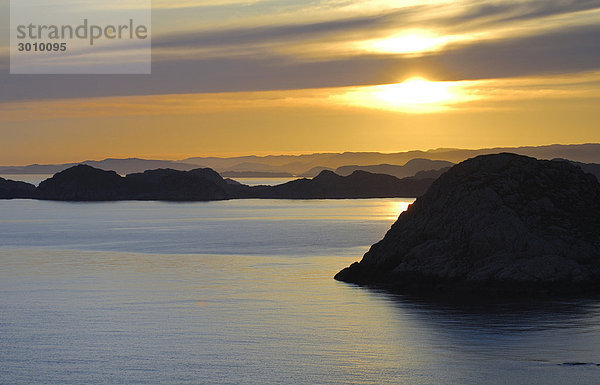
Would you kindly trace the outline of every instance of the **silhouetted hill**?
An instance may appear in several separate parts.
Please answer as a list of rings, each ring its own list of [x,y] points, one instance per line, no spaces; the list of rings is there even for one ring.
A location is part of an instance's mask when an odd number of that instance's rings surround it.
[[[34,196],[36,188],[33,184],[18,181],[8,180],[0,177],[0,199],[30,198]]]
[[[439,178],[442,174],[449,170],[452,167],[446,167],[436,170],[420,171],[410,178],[417,179],[435,179]]]
[[[306,171],[299,174],[297,175],[300,177],[309,178],[313,178],[323,171],[326,170],[331,171],[335,171],[334,169],[326,167],[321,166],[317,166],[317,167],[310,168],[312,169]]]
[[[255,186],[248,193],[256,197],[269,198],[302,199],[355,198],[402,197],[415,197],[423,194],[433,181],[432,179],[413,180],[401,179],[388,175],[371,173],[363,171],[356,171],[348,176],[341,176],[331,171],[324,170],[314,179],[300,179],[275,186]]]
[[[123,159],[117,159],[110,158],[100,161],[96,161],[88,160],[81,163],[105,170],[113,170],[119,174],[124,175],[142,172],[147,170],[160,169],[170,169],[184,171],[189,171],[200,167],[196,164],[188,164],[183,162],[179,162],[166,160],[154,160],[133,158]]]
[[[169,169],[165,169],[149,170],[142,173],[128,174],[125,179],[128,187],[128,195],[123,199],[150,200],[187,201],[203,201],[228,199],[229,195],[227,191],[229,184],[217,173],[211,169],[206,168],[204,169],[196,169],[188,171],[181,171]]]
[[[231,170],[238,171],[250,171],[287,172],[297,175],[312,177],[317,174],[309,175],[304,174],[313,167],[320,167],[334,169],[348,165],[377,165],[382,164],[403,165],[413,159],[422,158],[434,160],[442,160],[457,163],[479,155],[509,152],[534,157],[540,159],[564,158],[579,162],[590,163],[600,163],[600,144],[556,145],[520,147],[510,147],[479,149],[439,149],[424,151],[410,151],[394,153],[361,152],[325,153],[296,155],[260,156],[250,156],[226,158],[210,157],[197,157],[185,159],[181,162],[196,164],[212,168],[218,172]]]
[[[0,166],[0,174],[10,175],[13,174],[54,174],[78,164],[76,163],[70,163],[66,164],[33,164],[25,166]]]
[[[447,161],[423,159],[412,159],[403,166],[386,164],[362,166],[358,166],[354,165],[350,166],[343,166],[336,169],[335,172],[340,175],[349,175],[356,170],[360,170],[375,173],[391,175],[399,178],[403,178],[413,176],[419,172],[424,171],[437,170],[450,167],[454,164]]]
[[[434,182],[428,191],[403,213],[381,241],[373,245],[360,262],[353,264],[336,275],[336,279],[349,282],[380,285],[400,290],[472,291],[477,292],[484,290],[514,294],[595,291],[600,290],[600,184],[592,175],[582,172],[580,168],[563,161],[541,161],[528,157],[506,154],[479,156],[456,165]]]
[[[169,169],[160,169],[131,174],[123,177],[112,171],[101,170],[87,165],[78,165],[65,170],[42,182],[37,189],[35,196],[40,199],[75,201],[141,200],[198,201],[227,199],[230,195],[225,191],[231,186],[217,173],[210,169],[198,169],[187,171],[181,171]]]
[[[392,176],[358,171],[348,176],[340,176],[330,171],[324,171],[313,179],[301,179],[276,186],[247,186],[232,180],[226,180],[213,170],[208,168],[183,171],[168,169],[149,170],[142,173],[129,174],[123,177],[114,172],[97,169],[87,165],[78,165],[65,170],[42,182],[33,195],[37,199],[76,201],[141,200],[198,201],[247,198],[274,198],[297,199],[338,198],[412,197],[421,195],[434,180],[406,178],[401,180]]]
[[[563,158],[582,163],[600,163],[600,144],[591,144],[494,148],[470,150],[462,149],[439,149],[424,151],[410,151],[394,153],[362,152],[326,153],[296,155],[260,156],[250,156],[223,158],[215,157],[194,157],[179,161],[152,160],[132,158],[126,159],[107,159],[99,161],[88,160],[83,162],[54,165],[0,166],[0,174],[53,174],[78,164],[85,164],[105,170],[113,170],[122,175],[160,168],[166,168],[187,171],[200,167],[208,167],[218,171],[285,173],[313,178],[324,169],[334,170],[340,167],[350,165],[403,165],[414,159],[441,160],[456,163],[478,155],[508,152],[544,159]],[[320,168],[309,173],[312,168]],[[405,174],[398,174],[399,178]]]
[[[74,201],[94,201],[117,200],[123,198],[129,192],[124,178],[113,171],[107,171],[99,169],[86,165],[77,165],[60,172],[56,174],[52,177],[40,183],[36,191],[36,197],[40,199]]]
[[[584,163],[572,161],[558,158],[554,160],[561,160],[570,162],[570,163],[580,167],[584,172],[592,174],[600,181],[600,164],[592,163]]]

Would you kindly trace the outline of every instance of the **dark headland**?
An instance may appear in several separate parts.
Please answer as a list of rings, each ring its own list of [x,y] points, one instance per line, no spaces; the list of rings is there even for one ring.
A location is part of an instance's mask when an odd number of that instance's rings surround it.
[[[419,293],[489,293],[517,295],[530,294],[578,294],[600,291],[600,184],[594,176],[565,161],[545,161],[513,154],[503,154],[477,156],[453,167],[434,182],[425,194],[417,199],[397,220],[382,240],[372,246],[362,259],[339,272],[334,279],[346,282],[383,287],[396,291]]]

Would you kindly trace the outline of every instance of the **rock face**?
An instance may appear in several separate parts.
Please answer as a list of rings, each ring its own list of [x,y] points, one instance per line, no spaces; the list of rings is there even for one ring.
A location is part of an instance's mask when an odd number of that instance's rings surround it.
[[[504,293],[564,293],[600,290],[600,185],[593,175],[584,173],[580,168],[564,161],[542,161],[527,157],[505,153],[479,156],[456,165],[434,182],[427,192],[403,213],[381,241],[373,245],[360,261],[339,272],[334,278],[341,281],[385,286],[398,290],[478,291],[487,290]]]
[[[8,180],[0,177],[0,199],[8,199],[29,198],[33,198],[36,188],[34,185],[27,183],[18,181]]]
[[[600,181],[600,164],[596,163],[584,163],[578,162],[562,159],[554,159],[557,160],[564,160],[570,162],[570,163],[580,167],[584,172],[595,175],[598,180]]]

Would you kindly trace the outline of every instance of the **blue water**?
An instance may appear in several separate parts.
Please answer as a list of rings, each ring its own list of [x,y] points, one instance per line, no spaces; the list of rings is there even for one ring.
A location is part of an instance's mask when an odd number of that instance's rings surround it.
[[[126,202],[100,203],[65,203],[22,200],[0,201],[0,384],[501,384],[600,384],[600,322],[600,304],[593,300],[563,300],[530,302],[444,303],[376,291],[333,281],[334,272],[360,258],[370,245],[381,238],[410,200],[392,199],[317,201],[251,200],[200,203]]]

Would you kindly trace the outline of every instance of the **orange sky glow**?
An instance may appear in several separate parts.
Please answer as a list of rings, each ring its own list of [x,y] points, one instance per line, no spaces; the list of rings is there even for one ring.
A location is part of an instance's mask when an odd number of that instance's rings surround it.
[[[486,5],[472,0],[403,2],[379,0],[304,2],[239,2],[232,0],[154,1],[153,75],[94,76],[8,75],[5,37],[0,42],[0,165],[67,162],[114,157],[181,159],[193,156],[225,156],[357,151],[391,152],[444,147],[467,148],[600,142],[600,6],[587,2],[490,2]]]

